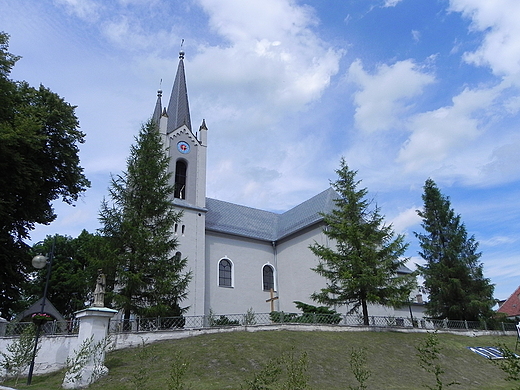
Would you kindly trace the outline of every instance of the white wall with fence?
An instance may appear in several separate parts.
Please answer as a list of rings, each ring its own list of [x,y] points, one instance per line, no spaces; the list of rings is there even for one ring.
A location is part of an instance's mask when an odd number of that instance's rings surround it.
[[[109,337],[110,349],[121,349],[155,341],[177,339],[212,333],[243,331],[291,330],[300,331],[318,330],[329,331],[379,331],[383,330],[405,332],[421,332],[434,331],[455,333],[468,336],[495,335],[516,335],[515,323],[499,322],[492,325],[486,322],[430,319],[418,318],[369,316],[369,325],[364,325],[363,318],[357,315],[300,313],[285,313],[281,312],[265,313],[255,313],[249,312],[245,314],[214,314],[207,316],[192,316],[161,318],[133,318],[129,320],[117,319],[110,320]],[[67,357],[78,348],[77,321],[62,322],[54,321],[43,325],[39,344],[41,348],[35,362],[35,373],[39,374],[57,371],[65,367]],[[6,351],[6,347],[22,333],[26,326],[35,326],[31,323],[0,323],[0,351]]]

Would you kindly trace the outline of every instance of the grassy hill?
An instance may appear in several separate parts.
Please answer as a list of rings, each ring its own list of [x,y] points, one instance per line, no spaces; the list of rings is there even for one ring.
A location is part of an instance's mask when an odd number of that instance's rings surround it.
[[[314,390],[342,390],[358,385],[349,367],[349,354],[352,348],[366,348],[367,365],[372,375],[367,382],[368,389],[389,389],[416,390],[435,386],[434,376],[419,367],[416,346],[427,337],[424,333],[372,332],[311,332],[283,331],[239,332],[203,335],[186,339],[159,342],[143,347],[112,352],[107,355],[106,364],[110,370],[110,374],[93,385],[89,389],[124,390],[136,388],[135,384],[140,378],[147,383],[138,389],[168,389],[168,382],[175,357],[181,355],[183,361],[189,362],[186,374],[186,382],[192,390],[240,389],[246,379],[251,379],[270,359],[292,351],[296,359],[306,352],[308,360],[309,387]],[[515,337],[495,336],[471,337],[448,334],[438,334],[443,359],[442,364],[445,371],[444,384],[454,381],[461,383],[449,389],[495,390],[515,388],[515,384],[504,380],[505,374],[492,362],[470,351],[467,347],[507,345],[513,350],[515,346]],[[41,390],[60,389],[63,372],[50,375],[34,377],[32,386],[18,385],[19,389],[29,388]]]

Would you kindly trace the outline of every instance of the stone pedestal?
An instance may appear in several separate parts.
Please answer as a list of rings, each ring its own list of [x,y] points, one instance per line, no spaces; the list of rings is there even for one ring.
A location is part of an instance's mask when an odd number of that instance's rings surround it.
[[[118,311],[102,307],[92,307],[75,313],[80,322],[77,348],[69,355],[69,359],[77,363],[67,371],[62,386],[66,389],[74,389],[86,387],[108,373],[108,369],[104,366],[105,350],[110,320]]]

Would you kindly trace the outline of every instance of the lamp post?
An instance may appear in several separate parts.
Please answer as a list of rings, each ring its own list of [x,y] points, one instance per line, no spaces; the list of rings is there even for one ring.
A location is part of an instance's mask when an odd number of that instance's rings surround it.
[[[41,305],[41,309],[40,313],[45,313],[45,306],[52,265],[54,254],[56,239],[56,235],[54,237],[50,253],[49,253],[48,257],[41,255],[42,254],[35,256],[32,260],[32,265],[37,269],[43,269],[46,265],[48,266],[43,296]],[[31,384],[37,350],[38,343],[41,330],[42,322],[40,321],[36,324],[37,326],[35,336],[34,346],[31,363],[29,369],[27,381],[27,385]]]

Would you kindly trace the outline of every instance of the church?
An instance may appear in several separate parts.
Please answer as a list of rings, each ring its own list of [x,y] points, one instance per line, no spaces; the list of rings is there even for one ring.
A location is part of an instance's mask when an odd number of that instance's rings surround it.
[[[176,75],[171,95],[167,106],[162,106],[162,91],[159,92],[152,119],[159,129],[165,152],[169,154],[172,183],[175,187],[174,202],[177,208],[183,211],[182,221],[173,229],[178,241],[178,254],[188,259],[188,268],[192,273],[192,280],[189,286],[188,299],[182,302],[181,307],[190,306],[186,315],[207,315],[210,311],[216,314],[243,314],[251,309],[257,313],[267,313],[271,311],[298,312],[294,300],[318,306],[309,296],[325,286],[326,280],[311,269],[318,264],[318,260],[308,247],[315,242],[328,245],[328,238],[323,234],[324,224],[320,213],[328,213],[333,209],[336,192],[329,188],[289,210],[280,214],[206,197],[206,164],[208,129],[204,120],[197,131],[193,131],[190,116],[184,61],[184,52],[181,51]],[[409,317],[413,308],[414,316],[422,316],[420,295],[414,295],[410,305],[401,309],[373,306],[369,308],[370,315],[395,316]],[[344,314],[349,308],[335,308]],[[404,266],[401,272],[410,273]]]

